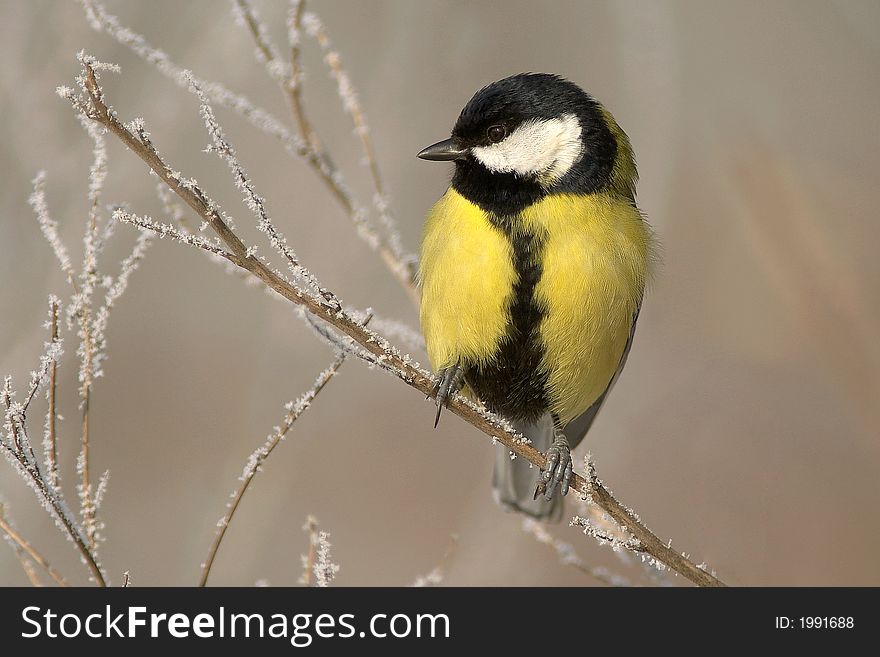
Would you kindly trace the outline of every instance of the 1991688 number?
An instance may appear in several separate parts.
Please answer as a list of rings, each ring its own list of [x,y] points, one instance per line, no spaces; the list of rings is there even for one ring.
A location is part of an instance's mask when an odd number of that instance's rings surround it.
[[[831,629],[854,628],[854,617],[801,617],[798,619],[802,629]]]

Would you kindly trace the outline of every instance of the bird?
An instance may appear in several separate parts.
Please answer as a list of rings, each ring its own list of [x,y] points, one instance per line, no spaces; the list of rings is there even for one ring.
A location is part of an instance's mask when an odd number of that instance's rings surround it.
[[[505,418],[545,454],[546,467],[541,471],[499,446],[493,477],[494,498],[506,508],[546,521],[561,518],[562,500],[570,488],[573,449],[582,441],[627,361],[654,255],[654,233],[636,203],[637,168],[630,140],[609,111],[578,85],[556,74],[521,73],[494,82],[479,90],[463,108],[448,138],[418,152],[418,159],[454,163],[450,186],[428,213],[423,230],[419,264],[420,323],[436,381],[433,394],[437,408],[434,427],[452,395],[460,392]]]

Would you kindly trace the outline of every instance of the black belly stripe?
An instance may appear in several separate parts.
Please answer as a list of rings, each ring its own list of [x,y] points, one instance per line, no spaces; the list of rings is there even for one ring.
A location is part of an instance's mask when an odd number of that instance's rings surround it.
[[[465,368],[465,378],[471,388],[490,409],[511,419],[529,421],[535,420],[548,410],[547,375],[539,371],[544,352],[539,333],[539,328],[545,312],[535,298],[535,288],[542,275],[541,254],[544,244],[544,236],[522,231],[517,215],[502,217],[490,215],[491,222],[504,233],[512,245],[517,280],[509,309],[510,320],[505,337],[494,357],[485,366]]]

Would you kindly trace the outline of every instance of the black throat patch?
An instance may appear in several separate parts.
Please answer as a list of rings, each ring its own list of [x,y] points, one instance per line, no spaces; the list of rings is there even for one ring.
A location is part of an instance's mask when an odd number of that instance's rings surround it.
[[[517,279],[509,309],[509,321],[506,334],[497,352],[486,365],[466,368],[465,377],[468,385],[490,409],[512,420],[535,421],[548,410],[549,404],[546,391],[547,375],[540,370],[543,353],[539,330],[545,312],[535,298],[535,288],[542,275],[542,252],[545,238],[541,235],[524,231],[517,216],[500,216],[490,213],[489,218],[493,225],[500,229],[511,243]]]
[[[453,189],[488,213],[503,219],[511,218],[520,213],[527,207],[539,201],[546,195],[546,191],[535,182],[519,177],[512,173],[493,173],[470,159],[457,161],[451,185]],[[504,227],[496,223],[497,226],[509,234]]]

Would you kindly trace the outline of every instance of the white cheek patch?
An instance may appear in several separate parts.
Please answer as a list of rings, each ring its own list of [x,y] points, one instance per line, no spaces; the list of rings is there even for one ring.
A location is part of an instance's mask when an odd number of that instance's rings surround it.
[[[471,151],[474,157],[489,170],[498,173],[515,173],[521,176],[536,176],[543,182],[547,181],[552,182],[564,176],[580,158],[583,151],[583,145],[580,138],[582,129],[576,115],[566,114],[560,118],[531,120],[520,125],[507,137],[499,143],[486,146],[473,147]]]

